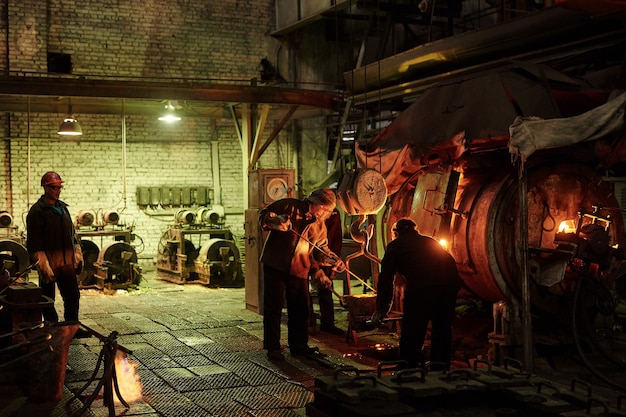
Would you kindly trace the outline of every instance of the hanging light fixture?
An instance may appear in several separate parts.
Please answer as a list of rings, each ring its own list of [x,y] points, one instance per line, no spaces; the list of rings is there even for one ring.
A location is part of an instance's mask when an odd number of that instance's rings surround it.
[[[178,121],[182,120],[180,119],[182,118],[175,113],[176,107],[168,100],[166,106],[165,104],[166,113],[158,118],[160,121],[164,121],[170,123]]]
[[[71,101],[70,101],[69,105],[68,112],[60,126],[57,133],[64,136],[79,136],[83,134],[82,129],[80,125],[74,116]]]

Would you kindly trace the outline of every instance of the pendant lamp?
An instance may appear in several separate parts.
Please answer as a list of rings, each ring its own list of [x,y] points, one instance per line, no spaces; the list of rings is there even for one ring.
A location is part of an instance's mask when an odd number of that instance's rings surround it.
[[[83,134],[82,129],[80,125],[76,119],[73,114],[71,102],[69,105],[68,112],[60,126],[57,133],[64,136],[79,136]]]

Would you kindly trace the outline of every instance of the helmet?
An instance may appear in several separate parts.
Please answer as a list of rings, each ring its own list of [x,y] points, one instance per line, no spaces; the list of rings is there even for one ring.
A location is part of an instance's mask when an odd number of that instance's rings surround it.
[[[48,171],[42,176],[41,181],[41,186],[56,185],[61,185],[63,182],[59,174],[53,171]]]
[[[396,222],[394,229],[394,231],[398,231],[398,235],[410,230],[416,230],[416,224],[412,219],[408,218],[402,218]]]
[[[330,189],[317,189],[312,191],[308,198],[309,202],[320,205],[334,208],[336,204],[336,197],[334,191]]]

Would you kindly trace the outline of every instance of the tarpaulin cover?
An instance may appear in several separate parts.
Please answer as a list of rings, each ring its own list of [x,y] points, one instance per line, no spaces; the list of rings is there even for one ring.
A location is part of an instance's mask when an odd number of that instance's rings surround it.
[[[521,156],[524,161],[537,150],[561,147],[592,140],[605,139],[605,150],[599,155],[602,159],[602,165],[609,167],[623,157],[626,151],[621,143],[624,141],[625,125],[626,93],[620,92],[618,96],[604,104],[577,116],[547,120],[537,117],[517,117],[509,128],[510,135],[509,148],[510,153]]]
[[[530,66],[496,70],[472,77],[440,84],[425,91],[423,95],[376,136],[365,143],[358,143],[356,147],[357,161],[360,167],[376,169],[385,177],[389,195],[395,193],[410,176],[433,161],[441,162],[454,161],[465,151],[467,143],[475,139],[485,139],[508,136],[511,123],[519,116],[536,116],[546,119],[560,116],[545,80],[562,84],[576,82],[548,68]]]

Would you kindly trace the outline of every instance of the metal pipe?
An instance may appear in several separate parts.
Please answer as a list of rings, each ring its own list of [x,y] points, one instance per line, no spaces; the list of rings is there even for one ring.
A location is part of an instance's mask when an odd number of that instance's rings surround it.
[[[530,286],[528,268],[528,226],[527,173],[523,171],[523,167],[520,167],[520,174],[518,182],[519,202],[520,255],[520,270],[522,282],[522,318],[523,348],[523,354],[526,371],[532,372],[533,368],[532,339],[532,324],[531,311]],[[520,157],[520,165],[522,164]]]
[[[122,144],[122,187],[123,185],[122,197],[125,210],[127,207],[127,175],[126,177],[127,169],[127,157],[126,124],[125,103],[125,99],[122,99],[122,124],[121,128]]]
[[[356,94],[375,90],[404,82],[421,78],[427,73],[446,73],[451,70],[450,62],[460,68],[464,64],[478,60],[485,62],[502,55],[507,51],[530,50],[548,46],[563,38],[575,39],[591,28],[597,32],[606,31],[598,19],[590,19],[587,14],[562,8],[552,8],[485,29],[465,33],[461,35],[421,45],[413,49],[344,73],[344,79],[349,90]]]

